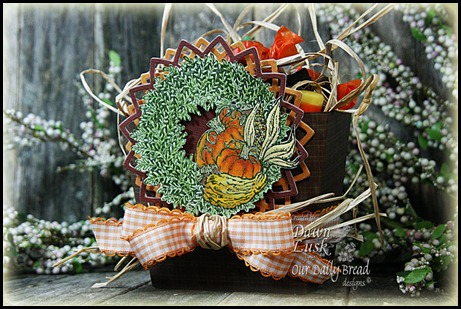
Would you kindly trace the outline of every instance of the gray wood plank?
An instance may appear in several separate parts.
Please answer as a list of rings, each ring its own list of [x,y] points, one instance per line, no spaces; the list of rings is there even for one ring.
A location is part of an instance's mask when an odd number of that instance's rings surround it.
[[[114,297],[145,285],[150,284],[150,277],[148,272],[141,270],[134,270],[127,273],[117,280],[102,288],[92,288],[93,284],[106,282],[106,277],[114,276],[115,272],[111,272],[89,273],[73,275],[39,276],[31,276],[29,278],[33,284],[29,284],[22,279],[20,279],[23,284],[21,288],[15,282],[5,282],[8,286],[6,296],[4,293],[4,305],[88,305],[96,305]],[[53,281],[50,277],[57,279]]]
[[[404,294],[399,290],[398,285],[395,281],[395,276],[389,274],[385,275],[372,273],[369,277],[371,278],[371,281],[367,282],[367,278],[363,276],[355,276],[353,280],[357,282],[362,281],[366,282],[365,286],[350,289],[350,296],[347,305],[352,306],[362,305],[365,306],[430,306],[453,305],[458,304],[458,298],[457,287],[451,292],[438,292],[438,293],[425,290],[421,292],[421,296],[417,297],[412,297],[408,294]]]
[[[65,126],[78,135],[80,131],[79,123],[85,119],[84,107],[75,84],[79,72],[93,65],[93,20],[90,6],[72,5],[31,5],[23,4],[15,5],[7,4],[8,14],[4,14],[4,23],[9,31],[4,31],[4,40],[9,48],[4,51],[4,64],[8,63],[4,72],[4,86],[8,89],[5,108],[14,108],[22,111],[23,115],[33,113],[45,119],[63,120]],[[57,145],[50,143],[22,149],[13,155],[17,155],[15,168],[7,170],[8,178],[13,180],[13,188],[7,192],[8,200],[12,200],[17,209],[48,220],[61,220],[76,221],[88,215],[94,196],[91,191],[91,177],[81,177],[80,173],[73,172],[56,174],[57,167],[67,165],[75,160],[76,156],[70,152],[62,151]]]
[[[42,286],[58,285],[60,280],[69,277],[69,275],[42,275],[38,276],[32,275],[26,275],[12,278],[10,277],[5,278],[3,284],[3,299],[4,305],[12,304],[16,302],[16,301],[27,302],[31,301],[36,296],[35,289],[41,289]]]
[[[389,273],[372,273],[368,276],[341,276],[337,282],[328,281],[322,285],[316,285],[308,286],[306,293],[292,293],[254,292],[210,291],[193,289],[189,290],[167,289],[157,289],[152,286],[149,272],[140,269],[128,272],[118,280],[103,288],[91,288],[94,283],[106,282],[106,276],[112,276],[115,272],[99,272],[74,275],[28,275],[4,279],[3,300],[3,306],[42,305],[58,305],[62,306],[77,305],[128,306],[149,306],[205,305],[234,306],[247,305],[260,306],[283,305],[306,306],[319,305],[323,306],[328,305],[366,306],[403,305],[419,306],[424,305],[458,305],[457,285],[453,284],[447,289],[437,292],[423,291],[420,297],[411,297],[399,291],[393,275]],[[353,287],[343,284],[343,281],[365,282],[364,286]]]
[[[9,293],[20,290],[25,287],[32,287],[40,285],[47,284],[54,281],[61,280],[69,276],[70,275],[62,275],[58,276],[54,275],[42,275],[38,276],[32,275],[24,275],[17,277],[8,277],[4,278],[4,283],[5,287],[4,292],[6,289]]]
[[[105,282],[107,276],[112,276],[114,272],[89,273],[74,275],[29,275],[8,280],[4,284],[4,305],[78,305],[184,305],[205,304],[210,305],[217,304],[227,297],[231,293],[197,290],[163,290],[155,289],[151,284],[149,272],[142,270],[132,270],[117,280],[102,288],[91,288],[93,284]]]
[[[7,39],[4,38],[10,36],[15,37],[19,31],[19,26],[17,22],[18,8],[18,4],[3,4],[3,27],[4,31],[3,48],[3,97],[3,109],[7,108],[18,109],[19,102],[15,99],[19,90],[16,80],[17,77],[11,77],[18,65],[18,61],[17,57],[10,57],[13,55],[19,50],[19,40]],[[4,146],[3,155],[3,205],[14,205],[14,192],[16,180],[14,171],[16,170],[17,160],[16,161],[17,151],[13,149],[6,151]],[[4,122],[3,139],[4,143],[8,138]]]
[[[218,304],[221,306],[242,306],[246,305],[261,306],[311,306],[315,305],[330,306],[342,306],[347,304],[348,298],[348,287],[343,287],[338,282],[334,283],[329,280],[322,285],[308,285],[306,294],[274,293],[257,293],[235,292]]]
[[[147,306],[170,306],[193,305],[217,305],[224,301],[232,293],[228,292],[197,290],[155,289],[150,283],[137,289],[132,290],[122,295],[118,295],[102,302],[99,304],[106,306],[124,305]]]
[[[142,270],[134,270],[103,288],[91,288],[94,283],[105,282],[105,277],[113,275],[113,272],[88,273],[75,275],[30,275],[9,280],[4,284],[8,287],[4,290],[4,305],[102,305],[106,306],[135,305],[218,305],[226,306],[233,305],[308,305],[313,304],[336,305],[343,305],[347,303],[348,289],[336,283],[328,282],[323,285],[317,285],[309,286],[307,292],[302,294],[290,293],[267,293],[220,291],[163,289],[157,289],[152,286],[149,273]]]

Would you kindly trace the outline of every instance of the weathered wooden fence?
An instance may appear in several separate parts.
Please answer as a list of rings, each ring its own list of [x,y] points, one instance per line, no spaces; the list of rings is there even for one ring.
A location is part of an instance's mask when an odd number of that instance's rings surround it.
[[[81,71],[89,68],[104,69],[108,67],[108,50],[114,50],[121,54],[123,70],[123,83],[148,70],[149,58],[160,55],[160,33],[164,4],[3,4],[4,45],[3,50],[3,107],[21,110],[23,114],[34,113],[48,119],[59,119],[73,132],[80,132],[79,123],[85,120],[85,109],[75,84]],[[18,209],[44,219],[76,221],[88,217],[94,208],[113,197],[116,189],[109,181],[105,181],[96,173],[82,173],[71,171],[57,174],[56,169],[74,161],[76,156],[52,144],[42,144],[29,149],[4,151],[3,203],[13,205]],[[386,43],[394,47],[404,61],[427,83],[431,84],[438,93],[445,93],[444,86],[437,74],[431,72],[433,66],[427,60],[421,47],[396,13],[391,13],[372,27]],[[175,4],[170,15],[165,42],[165,48],[177,46],[180,39],[193,40],[210,29],[223,28],[221,21],[205,4]],[[302,22],[302,36],[307,39],[303,46],[304,50],[318,50],[312,35],[307,5],[297,4]],[[232,24],[245,5],[216,4],[226,19]],[[260,20],[268,15],[279,4],[259,4],[249,14],[253,19]],[[293,11],[282,14],[276,24],[284,24],[293,29],[298,28],[297,15]],[[270,42],[274,33],[266,32],[267,36],[259,38],[264,42]],[[321,34],[327,39],[325,25],[319,25]],[[100,85],[94,81],[92,85],[96,94]]]

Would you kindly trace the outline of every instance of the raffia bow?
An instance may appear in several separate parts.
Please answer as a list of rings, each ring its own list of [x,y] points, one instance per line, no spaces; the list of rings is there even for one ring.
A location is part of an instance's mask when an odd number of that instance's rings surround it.
[[[322,258],[318,252],[306,251],[296,251],[293,233],[293,226],[297,218],[288,212],[247,214],[228,219],[224,217],[204,215],[196,217],[178,210],[172,210],[150,206],[128,204],[123,221],[105,220],[99,218],[91,221],[100,251],[108,255],[130,255],[136,257],[145,269],[169,257],[173,257],[193,251],[197,247],[216,250],[227,247],[232,251],[254,271],[260,271],[262,275],[276,279],[280,279],[288,275],[299,278],[304,281],[321,284],[330,278],[332,274],[339,272],[338,268],[333,266],[331,261]],[[291,271],[294,265],[301,266],[312,271],[295,273]],[[326,268],[330,271],[319,271]]]

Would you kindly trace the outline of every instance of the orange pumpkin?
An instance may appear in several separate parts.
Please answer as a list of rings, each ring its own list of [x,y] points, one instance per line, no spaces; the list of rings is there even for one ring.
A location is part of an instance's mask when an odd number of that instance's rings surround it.
[[[234,126],[240,126],[240,122],[241,112],[236,110],[233,111],[229,113],[229,108],[225,107],[221,112],[220,111],[219,118],[221,122],[225,127]]]
[[[201,137],[197,145],[195,156],[196,162],[199,166],[215,164],[217,157],[225,147],[236,148],[236,143],[243,140],[243,132],[241,127],[231,126],[222,132],[218,134],[213,130],[209,130],[204,133]]]
[[[242,149],[238,148],[224,148],[216,159],[216,163],[220,171],[227,174],[244,178],[250,179],[255,177],[255,175],[261,171],[261,162],[255,157],[251,155],[243,155],[242,150],[244,153],[245,145]]]
[[[219,133],[212,129],[205,131],[200,138],[197,144],[195,155],[195,162],[200,166],[215,164],[217,157],[225,147],[234,148],[236,147],[236,142],[243,141],[243,128],[240,124],[239,118],[242,114],[238,111],[234,111],[230,113],[227,107],[219,114],[219,118],[224,127],[223,131]]]
[[[210,165],[214,163],[211,152],[213,148],[213,144],[215,146],[218,136],[217,132],[212,130],[210,131],[206,131],[200,138],[196,149],[195,156],[195,160],[199,167],[206,165]]]

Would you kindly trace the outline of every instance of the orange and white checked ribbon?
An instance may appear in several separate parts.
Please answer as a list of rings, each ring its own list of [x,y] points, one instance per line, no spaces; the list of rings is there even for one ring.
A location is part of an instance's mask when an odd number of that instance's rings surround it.
[[[91,221],[100,251],[108,255],[118,254],[123,256],[130,255],[136,257],[145,269],[168,258],[193,251],[198,246],[209,249],[219,249],[226,246],[236,253],[238,258],[244,260],[246,265],[255,270],[260,271],[262,275],[280,279],[288,275],[299,278],[304,281],[312,282],[321,284],[339,271],[331,262],[323,258],[316,252],[295,250],[295,242],[293,234],[293,224],[301,220],[288,213],[280,213],[272,214],[266,213],[246,214],[228,219],[220,216],[207,216],[196,217],[178,210],[172,210],[150,206],[127,204],[123,221],[96,219]],[[298,271],[301,268],[309,271]],[[314,215],[311,220],[315,219]]]

